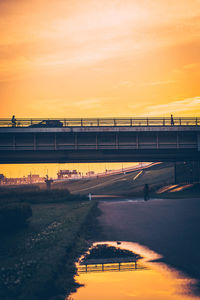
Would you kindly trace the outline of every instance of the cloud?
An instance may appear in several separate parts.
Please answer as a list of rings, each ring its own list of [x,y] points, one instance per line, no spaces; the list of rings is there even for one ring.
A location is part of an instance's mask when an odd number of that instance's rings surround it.
[[[198,39],[197,33],[199,29],[199,24],[198,19],[200,12],[200,7],[198,1],[192,0],[188,6],[188,0],[181,0],[181,7],[175,0],[163,1],[145,1],[133,0],[121,1],[109,1],[85,0],[83,5],[81,1],[75,1],[75,5],[67,3],[72,1],[35,1],[37,5],[31,4],[26,0],[21,0],[19,4],[7,1],[6,11],[0,12],[0,29],[1,33],[0,50],[2,54],[0,61],[1,66],[7,58],[10,63],[6,62],[8,69],[1,72],[0,76],[4,76],[11,72],[21,73],[23,69],[26,73],[46,68],[52,69],[53,68],[61,69],[71,67],[78,67],[97,64],[110,59],[124,57],[131,59],[156,48],[169,46],[193,39]],[[25,58],[23,63],[21,63],[22,58]],[[184,31],[184,35],[179,33]]]
[[[100,108],[100,106],[102,99],[98,99],[92,98],[90,99],[85,99],[71,103],[72,104],[68,104],[68,105],[80,108],[81,109],[87,109]]]
[[[176,83],[176,81],[174,80],[167,80],[163,81],[156,81],[143,83],[140,85],[145,86],[151,86],[166,85]]]
[[[31,110],[38,111],[44,108],[45,112],[55,112],[55,109],[61,113],[70,109],[71,110],[86,112],[91,109],[97,109],[102,110],[103,103],[107,101],[114,99],[112,98],[103,97],[101,98],[91,98],[79,100],[75,99],[59,98],[54,97],[56,98],[40,99],[31,104]],[[40,105],[37,104],[40,103]]]
[[[121,87],[130,88],[134,85],[132,81],[127,80],[123,80],[125,81],[122,81],[113,86],[114,89],[121,88]]]
[[[198,71],[196,72],[200,71],[200,63],[196,62],[194,63],[192,63],[186,64],[178,68],[176,68],[172,70],[172,74],[182,74],[188,72],[194,72]],[[197,48],[198,50],[198,47]]]
[[[200,111],[200,96],[198,96],[191,98],[187,98],[183,100],[175,101],[164,104],[148,106],[145,110],[143,114],[144,115],[152,116],[175,113],[180,112],[191,111],[196,110],[197,112]]]
[[[193,64],[188,64],[183,66],[183,69],[186,70],[199,70],[200,66],[200,63],[191,63]]]

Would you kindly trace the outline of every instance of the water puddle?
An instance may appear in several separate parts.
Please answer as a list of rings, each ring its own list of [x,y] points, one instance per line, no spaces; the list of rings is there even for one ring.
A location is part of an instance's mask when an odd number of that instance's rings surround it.
[[[102,243],[94,243],[91,249],[102,248],[101,244],[105,244],[109,247],[114,247],[118,249],[122,249],[131,251],[135,254],[130,255],[126,253],[123,253],[119,255],[114,253],[114,257],[110,257],[110,253],[106,256],[104,255],[100,258],[96,256],[96,252],[94,252],[92,257],[88,254],[80,258],[78,265],[78,274],[76,277],[76,281],[84,285],[78,289],[77,292],[72,294],[68,299],[73,300],[128,300],[132,299],[143,300],[181,300],[200,299],[200,296],[195,296],[192,292],[193,288],[197,282],[193,279],[188,278],[176,270],[171,268],[163,263],[154,261],[162,257],[160,255],[152,251],[147,248],[136,243],[126,242],[104,242]]]

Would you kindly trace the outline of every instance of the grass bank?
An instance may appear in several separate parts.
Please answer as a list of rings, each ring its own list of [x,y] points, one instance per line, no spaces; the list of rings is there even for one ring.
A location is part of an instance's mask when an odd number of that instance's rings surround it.
[[[66,203],[50,203],[36,204],[32,205],[33,215],[28,226],[22,230],[6,236],[1,236],[0,253],[0,299],[9,300],[35,300],[64,299],[64,296],[76,287],[73,277],[76,271],[74,265],[74,261],[87,245],[85,238],[85,234],[87,230],[87,222],[92,210],[95,210],[96,202],[80,201],[71,201]],[[60,294],[59,299],[56,295]]]
[[[8,188],[0,189],[0,206],[3,205],[11,203],[23,203],[23,202],[31,204],[39,204],[44,203],[42,204],[53,203],[65,203],[71,201],[85,201],[89,199],[86,195],[72,194],[66,189],[61,190],[57,189],[51,190],[32,190],[26,191],[28,190],[22,187],[21,189],[17,188],[18,189],[10,189]]]
[[[134,197],[143,196],[144,184],[148,183],[150,187],[155,190],[155,189],[167,184],[172,184],[173,180],[174,168],[172,163],[166,163],[154,166],[153,166],[143,170],[135,171],[128,172],[123,174],[111,175],[103,177],[87,179],[81,180],[83,179],[60,182],[54,182],[53,187],[57,189],[62,188],[67,188],[70,193],[78,193],[82,195],[91,193],[98,195],[116,195]]]

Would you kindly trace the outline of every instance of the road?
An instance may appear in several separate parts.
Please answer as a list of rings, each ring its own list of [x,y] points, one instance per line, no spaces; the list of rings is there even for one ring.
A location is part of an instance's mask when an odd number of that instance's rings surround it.
[[[124,201],[108,202],[99,202],[99,207],[102,213],[99,217],[99,222],[102,228],[103,239],[108,240],[116,240],[136,242],[146,246],[158,253],[163,255],[163,261],[194,278],[200,279],[200,241],[199,237],[200,231],[200,198],[198,199],[153,199],[147,202],[142,201],[132,202]]]

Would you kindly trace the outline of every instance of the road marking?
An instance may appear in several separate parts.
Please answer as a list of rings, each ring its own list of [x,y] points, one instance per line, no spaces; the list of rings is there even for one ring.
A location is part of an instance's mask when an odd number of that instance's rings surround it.
[[[133,181],[135,181],[143,172],[143,170],[141,171],[134,177],[133,176]]]

